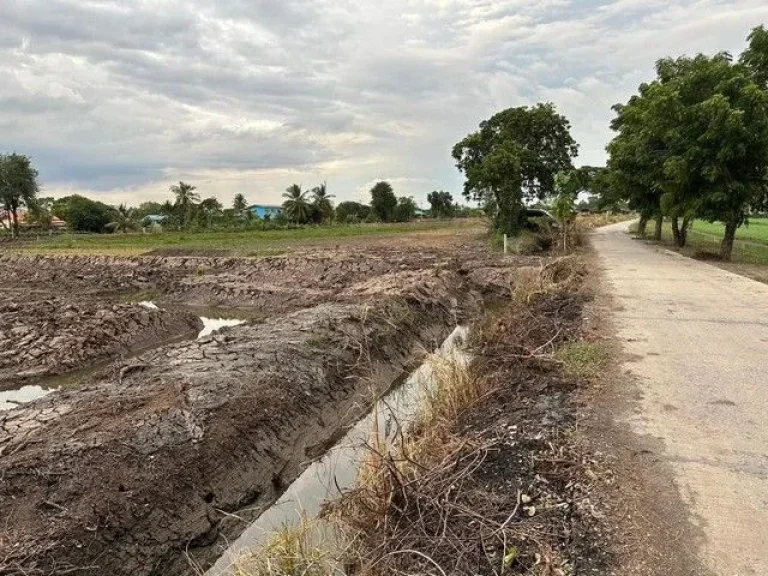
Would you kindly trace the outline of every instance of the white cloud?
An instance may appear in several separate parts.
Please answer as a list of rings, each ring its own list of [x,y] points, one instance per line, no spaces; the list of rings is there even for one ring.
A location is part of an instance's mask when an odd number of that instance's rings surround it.
[[[182,178],[196,183],[201,193],[229,201],[234,192],[243,192],[253,201],[275,202],[292,181],[311,186],[325,178],[338,199],[364,199],[367,188],[378,179],[390,178],[400,195],[412,195],[421,201],[435,187],[460,192],[462,182],[450,156],[451,146],[491,113],[503,108],[551,100],[569,117],[585,163],[603,163],[612,104],[628,99],[640,82],[651,77],[655,60],[666,55],[727,50],[738,54],[750,29],[768,19],[768,5],[762,0],[403,0],[380,1],[294,0],[176,0],[121,2],[114,0],[30,0],[0,4],[0,150],[16,150],[34,156],[46,191],[61,194],[78,191],[116,203],[164,198],[171,183]]]

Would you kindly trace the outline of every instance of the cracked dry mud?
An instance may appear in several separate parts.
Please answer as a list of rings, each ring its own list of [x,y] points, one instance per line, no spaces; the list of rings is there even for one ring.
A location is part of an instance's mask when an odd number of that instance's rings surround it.
[[[204,258],[0,257],[0,288],[3,292],[0,385],[32,370],[26,378],[84,367],[106,357],[115,362],[80,383],[0,415],[0,574],[190,574],[189,558],[204,569],[303,469],[309,460],[322,454],[352,421],[363,414],[373,396],[392,386],[424,352],[448,335],[456,323],[478,315],[484,299],[507,294],[517,260],[489,254],[480,242],[446,247],[369,247],[313,251],[263,259]],[[191,305],[237,308],[251,318],[247,325],[223,330],[208,337],[161,345],[128,360],[120,357],[127,349],[194,329],[196,318],[183,307]],[[149,293],[162,309],[158,313],[126,302]]]

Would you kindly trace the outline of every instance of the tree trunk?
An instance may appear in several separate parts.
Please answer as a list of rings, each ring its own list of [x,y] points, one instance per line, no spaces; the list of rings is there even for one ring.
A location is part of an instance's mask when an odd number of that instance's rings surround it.
[[[676,246],[680,247],[680,234],[679,221],[677,216],[671,217],[671,224],[674,242]]]
[[[663,216],[659,214],[655,218],[655,226],[653,240],[657,241],[661,241],[662,234]]]
[[[732,253],[735,235],[738,225],[738,221],[736,217],[732,217],[726,224],[724,237],[721,243],[720,256],[723,260],[730,261],[732,257]]]
[[[679,241],[678,246],[682,248],[686,246],[687,242],[687,235],[690,228],[691,223],[692,219],[689,215],[683,218],[682,227],[679,232]]]
[[[649,218],[647,215],[641,214],[640,219],[638,224],[638,228],[637,232],[638,236],[643,237],[646,235],[648,220],[649,222]]]
[[[13,220],[12,229],[12,237],[18,237],[19,235],[18,224],[18,218],[17,209],[16,207],[12,207],[12,216]]]

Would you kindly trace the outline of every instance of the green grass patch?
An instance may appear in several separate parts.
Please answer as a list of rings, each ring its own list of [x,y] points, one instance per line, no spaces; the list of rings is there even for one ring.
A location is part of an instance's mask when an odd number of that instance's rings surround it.
[[[585,380],[591,380],[596,378],[605,370],[608,365],[610,357],[609,352],[602,343],[596,342],[579,341],[565,346],[557,350],[555,354],[556,359],[562,363],[564,372],[567,377]]]
[[[244,256],[261,256],[278,254],[304,244],[342,243],[359,239],[395,236],[407,233],[425,233],[475,227],[479,224],[476,219],[462,220],[429,220],[398,224],[366,224],[354,225],[310,226],[302,228],[271,230],[233,230],[223,231],[110,234],[66,234],[51,236],[41,236],[37,239],[21,242],[17,245],[6,244],[7,249],[30,253],[70,253],[132,255],[144,254],[156,251],[211,254],[222,253]]]

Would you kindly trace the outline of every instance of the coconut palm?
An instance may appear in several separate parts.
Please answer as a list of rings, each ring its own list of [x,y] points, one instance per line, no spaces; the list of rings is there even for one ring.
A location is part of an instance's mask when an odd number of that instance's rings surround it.
[[[283,194],[283,198],[287,199],[283,202],[283,209],[286,217],[290,220],[297,223],[303,223],[308,220],[310,213],[310,205],[307,200],[307,192],[302,191],[301,186],[293,183]]]
[[[106,225],[106,228],[112,231],[118,231],[126,233],[130,230],[135,230],[139,228],[140,224],[136,210],[132,208],[128,208],[124,203],[118,206],[115,212],[114,220]]]
[[[233,203],[233,208],[236,214],[240,214],[246,211],[248,207],[247,201],[242,193],[238,193],[234,196]]]
[[[329,200],[335,196],[328,193],[327,190],[327,186],[324,181],[321,185],[312,189],[313,202],[317,210],[322,216],[323,221],[332,219],[333,214],[333,203]]]
[[[200,196],[195,191],[196,187],[187,183],[180,181],[178,185],[174,185],[170,187],[170,191],[176,196],[175,205],[179,210],[183,219],[183,223],[185,228],[188,226],[189,220],[191,214],[192,206],[200,200]]]

